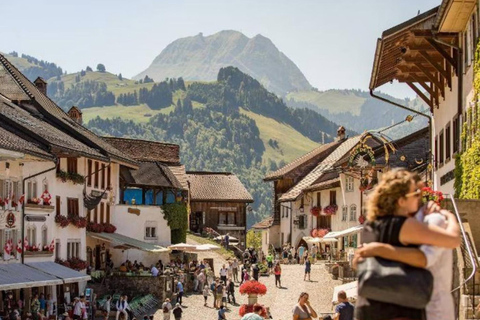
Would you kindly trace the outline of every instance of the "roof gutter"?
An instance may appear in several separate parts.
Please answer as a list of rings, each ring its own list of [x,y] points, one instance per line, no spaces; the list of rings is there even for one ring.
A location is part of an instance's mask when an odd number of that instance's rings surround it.
[[[428,163],[432,163],[432,148],[433,142],[432,144],[433,132],[433,116],[423,113],[405,106],[375,94],[371,88],[370,90],[370,94],[372,97],[395,106],[416,114],[420,116],[424,117],[428,119],[429,129],[429,148],[427,151],[427,159]],[[427,172],[426,179],[428,179],[428,174]]]

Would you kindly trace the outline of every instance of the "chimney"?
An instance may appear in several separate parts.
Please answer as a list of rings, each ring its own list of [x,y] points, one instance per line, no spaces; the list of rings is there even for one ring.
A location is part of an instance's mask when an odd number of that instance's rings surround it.
[[[341,140],[345,139],[345,128],[342,126],[340,126],[337,131],[337,140]]]
[[[47,95],[47,83],[43,78],[39,77],[37,77],[37,78],[34,82],[34,83],[38,90],[44,94],[45,95]]]
[[[68,114],[72,120],[73,120],[79,124],[82,125],[83,122],[82,117],[82,113],[80,109],[75,106],[72,106],[70,110],[69,109]]]

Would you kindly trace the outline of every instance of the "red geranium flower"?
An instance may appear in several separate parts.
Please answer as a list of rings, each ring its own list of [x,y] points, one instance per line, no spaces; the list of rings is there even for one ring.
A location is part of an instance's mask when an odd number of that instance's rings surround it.
[[[240,287],[239,290],[242,295],[246,294],[250,294],[265,295],[267,291],[267,289],[265,285],[261,283],[254,280],[244,282]]]

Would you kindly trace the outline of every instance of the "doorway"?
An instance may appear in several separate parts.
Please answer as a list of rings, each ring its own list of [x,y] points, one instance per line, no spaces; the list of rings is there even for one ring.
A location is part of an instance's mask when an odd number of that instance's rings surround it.
[[[190,230],[193,232],[197,233],[201,232],[202,223],[203,213],[201,212],[195,212],[190,215]]]

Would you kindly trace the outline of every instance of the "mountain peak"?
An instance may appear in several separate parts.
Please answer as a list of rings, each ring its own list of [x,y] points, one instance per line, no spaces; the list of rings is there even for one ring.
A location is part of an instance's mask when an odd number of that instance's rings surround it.
[[[250,38],[235,30],[223,30],[205,37],[202,32],[195,36],[178,39],[171,43],[157,56],[149,67],[134,78],[139,80],[147,75],[157,81],[167,78],[175,78],[182,77],[186,80],[193,80],[212,81],[216,80],[218,72],[222,67],[234,66],[258,80],[269,90],[283,96],[292,91],[305,90],[311,89],[311,85],[299,69],[290,59],[280,52],[270,39],[260,34]]]

